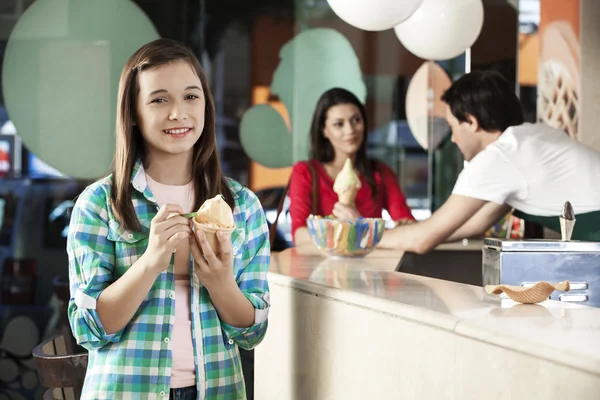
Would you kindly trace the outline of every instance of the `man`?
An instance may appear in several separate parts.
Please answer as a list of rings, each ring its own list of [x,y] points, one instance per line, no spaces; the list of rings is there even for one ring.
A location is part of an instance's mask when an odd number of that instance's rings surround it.
[[[577,220],[572,239],[600,241],[600,154],[578,142],[571,139],[563,132],[542,124],[523,123],[523,115],[520,103],[511,84],[496,71],[475,71],[461,77],[443,94],[442,99],[447,105],[446,118],[452,131],[452,140],[458,147],[468,163],[458,177],[451,195],[445,203],[424,222],[399,226],[385,233],[379,246],[421,253],[431,250],[441,243],[459,240],[470,237],[480,236],[510,210],[515,209],[515,215],[559,231],[559,216],[566,201],[571,201]]]

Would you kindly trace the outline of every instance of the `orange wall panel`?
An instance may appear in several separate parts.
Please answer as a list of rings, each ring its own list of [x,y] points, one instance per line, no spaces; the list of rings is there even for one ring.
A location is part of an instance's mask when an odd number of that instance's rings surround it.
[[[528,35],[520,34],[519,37],[519,47],[518,70],[518,78],[520,85],[527,86],[536,86],[537,84],[539,49],[539,37],[537,33],[535,34]]]
[[[578,40],[580,39],[580,0],[540,0],[540,17],[539,32],[543,32],[546,25],[558,20],[562,20],[570,22],[576,35]]]

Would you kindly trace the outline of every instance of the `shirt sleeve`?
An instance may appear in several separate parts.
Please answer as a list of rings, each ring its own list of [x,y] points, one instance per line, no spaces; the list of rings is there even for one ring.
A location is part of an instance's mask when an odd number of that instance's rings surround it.
[[[79,197],[73,209],[69,226],[67,242],[67,250],[69,262],[70,299],[68,309],[68,315],[72,331],[77,343],[88,350],[98,349],[111,342],[119,342],[123,331],[107,334],[96,311],[96,301],[103,290],[113,282],[114,256],[114,243],[108,240],[108,212],[105,192],[101,189],[92,190],[88,188]]]
[[[388,212],[393,220],[396,221],[406,219],[415,220],[409,207],[406,202],[406,198],[401,189],[398,183],[397,178],[393,171],[386,165],[378,162],[378,170],[381,176],[381,185],[384,191],[384,207]]]
[[[247,205],[246,212],[246,241],[243,252],[243,259],[245,266],[236,278],[239,287],[242,292],[255,308],[255,317],[254,324],[246,328],[238,328],[228,324],[222,323],[222,327],[226,335],[240,347],[248,350],[253,348],[261,342],[266,332],[268,323],[268,314],[270,306],[270,293],[267,278],[268,269],[270,264],[270,246],[268,225],[261,205],[255,194],[245,189]]]
[[[452,192],[452,194],[461,195],[491,202],[501,205],[506,203],[511,197],[525,189],[525,183],[522,176],[510,161],[499,149],[488,147],[475,156],[464,168],[460,173]]]
[[[306,220],[311,213],[312,207],[312,179],[309,167],[308,162],[299,162],[293,167],[290,179],[289,195],[290,201],[290,212],[292,227],[292,237],[294,237],[296,230],[302,227],[306,227]]]

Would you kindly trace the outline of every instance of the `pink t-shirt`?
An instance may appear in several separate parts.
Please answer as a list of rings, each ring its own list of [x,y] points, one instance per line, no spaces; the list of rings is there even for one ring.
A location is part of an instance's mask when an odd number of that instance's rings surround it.
[[[172,331],[172,355],[171,388],[179,388],[191,386],[195,386],[196,382],[194,350],[192,339],[190,301],[190,282],[189,271],[190,249],[187,241],[182,241],[177,247],[174,258],[175,284],[175,321]],[[180,205],[186,213],[191,211],[194,204],[194,195],[192,182],[181,186],[165,185],[155,181],[150,176],[146,175],[148,185],[158,205],[171,204]]]

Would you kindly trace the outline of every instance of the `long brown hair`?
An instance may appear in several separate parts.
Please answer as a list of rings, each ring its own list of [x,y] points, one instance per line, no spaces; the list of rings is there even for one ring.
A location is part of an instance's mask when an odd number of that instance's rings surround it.
[[[195,197],[195,210],[207,199],[222,194],[229,205],[234,208],[233,196],[222,173],[216,145],[215,124],[215,111],[214,102],[203,69],[198,60],[191,50],[182,44],[173,40],[162,38],[149,43],[137,50],[128,60],[121,75],[118,92],[116,127],[116,150],[113,165],[113,176],[111,190],[111,206],[117,220],[125,229],[140,231],[141,226],[133,207],[131,178],[136,161],[141,158],[143,166],[147,166],[147,154],[143,138],[136,123],[137,98],[139,91],[138,75],[142,71],[154,68],[178,61],[186,61],[199,77],[205,99],[205,121],[203,131],[193,148],[192,169]]]
[[[333,88],[323,93],[319,99],[311,122],[310,135],[311,144],[309,157],[322,163],[333,162],[335,155],[335,151],[329,139],[325,137],[323,131],[329,109],[334,106],[344,104],[351,104],[357,107],[360,112],[364,127],[364,131],[362,143],[357,151],[355,161],[355,166],[359,173],[364,177],[371,188],[374,195],[377,195],[377,185],[374,176],[375,162],[368,159],[366,146],[367,124],[366,110],[364,106],[353,93],[341,88]]]

